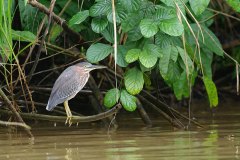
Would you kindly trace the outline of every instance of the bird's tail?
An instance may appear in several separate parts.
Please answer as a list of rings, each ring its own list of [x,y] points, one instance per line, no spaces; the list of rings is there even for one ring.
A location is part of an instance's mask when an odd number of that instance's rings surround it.
[[[53,108],[50,104],[48,100],[48,103],[46,107],[46,110],[51,111],[53,110]]]

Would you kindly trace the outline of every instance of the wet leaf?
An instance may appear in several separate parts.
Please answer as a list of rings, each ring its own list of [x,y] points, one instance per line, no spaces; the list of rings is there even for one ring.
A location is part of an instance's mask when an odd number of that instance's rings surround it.
[[[203,13],[207,7],[210,1],[211,0],[196,0],[198,1],[194,0],[189,0],[190,5],[193,11],[196,15],[199,15]]]
[[[81,11],[74,15],[69,21],[69,26],[71,26],[75,24],[79,24],[83,22],[89,15],[89,11],[87,10],[83,10],[85,11]]]
[[[104,98],[104,106],[106,106],[108,108],[112,108],[118,101],[120,97],[120,91],[118,89],[114,88],[112,89],[110,89],[106,94]]]
[[[204,77],[203,80],[208,96],[210,104],[211,109],[212,107],[216,107],[218,104],[218,96],[217,89],[213,81],[207,77]]]
[[[92,19],[91,26],[93,31],[97,33],[100,33],[101,32],[107,27],[108,23],[107,19],[103,17],[96,17]]]
[[[137,101],[136,97],[130,94],[125,90],[122,90],[121,92],[120,101],[124,109],[131,112],[135,110],[136,110],[137,106],[136,103],[136,99]]]
[[[95,63],[100,61],[107,57],[109,54],[113,52],[113,48],[112,46],[100,43],[98,43],[91,45],[88,49],[86,55],[88,61],[92,63]]]
[[[132,49],[128,51],[126,55],[125,60],[129,63],[131,63],[137,60],[138,60],[139,56],[141,52],[141,50],[139,49]]]
[[[136,68],[129,69],[126,73],[124,77],[124,83],[127,90],[127,91],[133,95],[135,95],[139,93],[142,89],[144,84],[143,74],[140,70],[135,67]]]
[[[158,31],[158,27],[156,23],[155,24],[154,20],[150,19],[143,19],[140,24],[140,26],[139,24],[141,32],[144,37],[149,38],[155,35]]]
[[[158,57],[154,54],[151,52],[147,52],[149,51],[144,49],[140,54],[139,59],[142,65],[146,67],[146,68],[150,68],[154,66],[156,64]]]
[[[32,42],[36,40],[36,37],[32,32],[28,31],[18,31],[12,30],[12,39],[18,41]]]
[[[174,36],[178,36],[182,35],[183,31],[184,31],[183,24],[179,22],[180,21],[176,18],[171,18],[173,19],[168,19],[160,21],[159,26],[160,30],[169,35]]]

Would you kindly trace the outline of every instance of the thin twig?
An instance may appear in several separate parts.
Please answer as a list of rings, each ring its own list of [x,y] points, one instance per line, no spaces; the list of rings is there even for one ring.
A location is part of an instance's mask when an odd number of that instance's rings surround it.
[[[8,98],[2,90],[0,87],[0,95],[3,99],[5,103],[6,103],[8,107],[11,111],[11,113],[9,110],[9,113],[13,114],[16,118],[18,121],[19,122],[25,124],[25,123],[20,115],[16,110]],[[32,138],[33,138],[33,136],[30,130],[26,128],[25,129],[28,135]]]
[[[32,128],[24,123],[14,122],[1,121],[0,119],[0,125],[11,126],[17,126],[22,127],[28,130],[29,130]]]

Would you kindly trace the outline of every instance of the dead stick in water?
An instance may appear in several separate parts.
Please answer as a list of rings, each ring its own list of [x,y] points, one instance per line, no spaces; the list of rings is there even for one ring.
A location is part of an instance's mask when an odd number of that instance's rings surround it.
[[[110,110],[106,111],[107,112],[100,113],[96,115],[90,116],[86,116],[82,117],[78,116],[73,116],[71,120],[71,121],[76,123],[79,122],[89,122],[96,121],[101,119],[106,118],[115,114],[122,108],[121,105],[116,105],[115,107]],[[20,113],[20,115],[24,118],[29,119],[33,119],[44,120],[58,122],[65,122],[66,120],[66,116],[55,116],[39,114],[31,113]],[[0,114],[2,113],[10,115],[14,113],[11,112],[6,110],[0,109]]]
[[[0,87],[0,95],[3,99],[5,103],[6,103],[8,107],[11,111],[12,112],[8,111],[15,116],[18,121],[18,122],[22,123],[26,125],[22,118],[15,108],[14,107],[11,102],[2,90]],[[30,130],[30,129],[25,128],[26,131],[28,135],[32,138],[33,138],[33,136]]]
[[[16,122],[12,122],[2,121],[0,119],[0,125],[7,126],[17,126],[22,127],[29,130],[31,129],[31,127],[23,123]]]

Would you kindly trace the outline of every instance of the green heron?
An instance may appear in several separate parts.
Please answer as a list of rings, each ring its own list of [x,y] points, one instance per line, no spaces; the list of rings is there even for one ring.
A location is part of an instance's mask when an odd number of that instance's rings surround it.
[[[71,125],[71,121],[72,115],[71,111],[68,105],[68,101],[76,96],[77,93],[84,87],[88,80],[90,75],[89,72],[95,69],[99,69],[106,68],[105,66],[97,65],[92,65],[91,63],[85,62],[81,62],[77,64],[69,67],[63,71],[54,84],[51,93],[46,109],[46,110],[51,111],[60,103],[64,103],[65,110],[67,115],[66,123],[70,123],[68,124]]]

